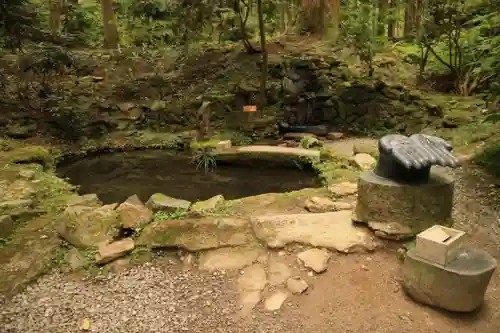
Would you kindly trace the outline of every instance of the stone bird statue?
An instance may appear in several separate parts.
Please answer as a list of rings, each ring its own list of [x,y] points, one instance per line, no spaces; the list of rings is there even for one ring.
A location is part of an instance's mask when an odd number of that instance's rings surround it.
[[[423,134],[416,134],[409,137],[397,134],[383,136],[379,141],[379,150],[380,154],[377,166],[374,171],[379,176],[395,180],[410,182],[420,182],[429,180],[430,168],[434,165],[456,168],[460,165],[459,160],[451,154],[452,146],[442,138]]]

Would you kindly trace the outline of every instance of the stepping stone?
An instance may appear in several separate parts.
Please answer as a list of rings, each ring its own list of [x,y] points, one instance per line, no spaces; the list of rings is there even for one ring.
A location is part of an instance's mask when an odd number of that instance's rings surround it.
[[[359,251],[374,250],[378,244],[368,229],[356,226],[353,224],[350,211],[340,211],[336,212],[295,214],[279,215],[268,215],[251,217],[251,222],[253,230],[257,238],[271,248],[282,248],[289,244],[297,243],[315,247],[320,247],[347,253]]]
[[[289,295],[287,292],[283,291],[278,291],[273,294],[265,301],[264,306],[265,310],[268,311],[275,311],[279,310],[288,297]]]
[[[297,255],[298,261],[304,265],[304,267],[311,269],[316,273],[320,273],[325,272],[327,268],[328,262],[331,256],[327,251],[319,249],[310,249],[305,251],[301,252]]]

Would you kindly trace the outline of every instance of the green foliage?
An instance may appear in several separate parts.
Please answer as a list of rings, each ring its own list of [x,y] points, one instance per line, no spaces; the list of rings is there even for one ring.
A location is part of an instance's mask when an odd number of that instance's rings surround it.
[[[196,149],[192,157],[192,163],[195,164],[197,169],[202,169],[206,173],[210,172],[210,171],[215,169],[217,165],[216,154],[213,148],[209,147],[201,147],[203,148]]]
[[[381,42],[378,37],[378,24],[376,12],[378,1],[368,0],[361,0],[359,1],[350,1],[347,7],[346,14],[342,22],[342,29],[347,41],[352,47],[359,58],[361,62],[365,64],[368,70],[368,76],[372,76],[374,71],[373,64],[373,60],[378,49],[379,49]]]
[[[73,140],[83,135],[86,121],[91,116],[88,111],[89,103],[84,97],[76,97],[67,91],[73,89],[76,82],[65,83],[63,79],[75,66],[75,56],[66,49],[58,46],[42,44],[33,49],[31,53],[18,57],[17,66],[19,71],[15,77],[17,81],[15,94],[23,109],[35,119],[39,119],[51,129],[55,129],[54,134],[63,138]]]
[[[155,221],[170,220],[175,220],[184,219],[187,215],[187,210],[181,209],[177,209],[176,211],[170,212],[159,211],[155,213],[154,218]]]
[[[488,172],[497,177],[500,177],[500,144],[498,143],[496,144],[492,144],[479,154],[474,157],[474,161]]]
[[[300,145],[302,148],[309,149],[319,144],[319,143],[318,139],[313,136],[304,136],[300,141]]]
[[[36,5],[34,5],[28,0],[9,0],[7,1],[1,1],[0,6],[0,48],[8,48],[13,51],[20,50],[24,42],[29,41],[39,41],[42,36],[42,32],[38,27],[38,18]]]
[[[491,81],[497,74],[500,67],[500,37],[498,33],[500,26],[500,12],[497,7],[492,6],[487,14],[482,13],[482,9],[485,4],[484,1],[472,5],[465,0],[457,1],[430,1],[420,38],[426,54],[430,53],[444,69],[450,73],[455,81],[455,89],[461,95],[468,96],[489,85]],[[427,60],[425,56],[421,69],[425,68]]]
[[[500,113],[493,113],[489,115],[484,119],[484,122],[489,122],[496,123],[500,122]]]
[[[96,1],[88,2],[84,1],[79,5],[67,4],[66,9],[68,13],[65,17],[62,29],[63,33],[67,34],[74,38],[77,45],[79,44],[91,47],[98,47],[102,45],[104,40],[103,29],[103,22],[100,2]]]

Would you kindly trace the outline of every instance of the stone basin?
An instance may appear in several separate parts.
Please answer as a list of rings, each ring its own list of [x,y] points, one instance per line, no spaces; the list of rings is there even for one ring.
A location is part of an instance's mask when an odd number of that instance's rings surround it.
[[[416,255],[416,250],[412,249],[407,252],[403,269],[403,286],[408,295],[417,302],[455,312],[470,312],[480,307],[483,302],[487,288],[493,273],[497,266],[496,260],[486,252],[478,249],[462,249],[454,260],[445,266],[425,260]]]

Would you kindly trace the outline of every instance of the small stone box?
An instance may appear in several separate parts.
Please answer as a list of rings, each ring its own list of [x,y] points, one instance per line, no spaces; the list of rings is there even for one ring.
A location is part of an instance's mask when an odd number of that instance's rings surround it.
[[[455,259],[463,243],[465,233],[459,230],[446,227],[439,225],[435,225],[430,228],[418,234],[416,240],[416,255],[421,258],[437,264],[444,266]]]

